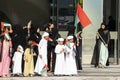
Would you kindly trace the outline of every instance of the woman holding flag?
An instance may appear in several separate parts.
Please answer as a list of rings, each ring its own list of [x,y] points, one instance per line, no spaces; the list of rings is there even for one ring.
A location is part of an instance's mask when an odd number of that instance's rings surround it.
[[[3,33],[1,34],[2,36],[0,40],[0,76],[5,77],[10,77],[9,69],[10,65],[11,58],[12,54],[12,44],[11,37],[9,35],[10,31],[5,27],[3,29]]]
[[[110,38],[110,34],[108,29],[106,27],[104,23],[102,23],[100,28],[97,32],[97,39],[95,47],[93,56],[92,60],[92,64],[94,64],[96,68],[104,68],[106,65],[108,58],[108,47]]]

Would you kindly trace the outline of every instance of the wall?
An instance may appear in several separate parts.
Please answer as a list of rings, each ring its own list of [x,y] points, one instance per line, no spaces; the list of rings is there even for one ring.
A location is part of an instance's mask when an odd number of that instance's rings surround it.
[[[90,19],[92,23],[92,24],[83,29],[83,30],[82,38],[83,36],[82,40],[83,42],[82,46],[83,44],[82,49],[82,63],[85,64],[90,64],[91,63],[91,59],[93,54],[93,51],[95,43],[96,30],[101,27],[100,26],[100,25],[103,20],[103,0],[83,0],[83,9]]]

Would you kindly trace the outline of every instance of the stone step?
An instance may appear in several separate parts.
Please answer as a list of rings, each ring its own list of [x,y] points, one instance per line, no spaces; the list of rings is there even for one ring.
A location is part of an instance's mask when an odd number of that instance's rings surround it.
[[[53,73],[48,73],[48,77],[37,76],[29,77],[17,77],[3,78],[0,77],[0,80],[120,80],[120,65],[113,65],[107,66],[107,67],[103,69],[99,68],[97,69],[96,67],[95,69],[93,65],[84,65],[83,63],[82,67],[83,65],[83,70],[78,70],[78,75],[76,76],[54,76]]]

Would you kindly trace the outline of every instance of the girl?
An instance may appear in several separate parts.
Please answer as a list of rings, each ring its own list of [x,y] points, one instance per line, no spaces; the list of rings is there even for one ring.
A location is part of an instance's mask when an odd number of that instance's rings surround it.
[[[33,56],[37,54],[33,53],[32,46],[33,43],[30,39],[28,42],[28,45],[24,53],[24,62],[25,60],[24,65],[24,74],[23,72],[24,76],[33,76],[34,74],[34,67]]]
[[[13,74],[17,74],[18,75],[22,74],[22,67],[21,69],[22,65],[22,57],[24,50],[23,52],[23,48],[20,44],[17,48],[17,50],[14,54],[12,61],[13,61]]]
[[[58,43],[55,48],[56,57],[56,61],[55,68],[54,75],[63,75],[63,71],[64,59],[64,44],[63,46],[64,39],[62,38],[58,38],[57,43],[58,41]]]

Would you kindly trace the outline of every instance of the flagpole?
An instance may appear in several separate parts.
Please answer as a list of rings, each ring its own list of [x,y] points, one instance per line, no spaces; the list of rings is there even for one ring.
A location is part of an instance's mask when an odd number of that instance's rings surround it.
[[[98,35],[102,40],[105,45],[106,43],[103,39],[99,33],[98,31]]]

